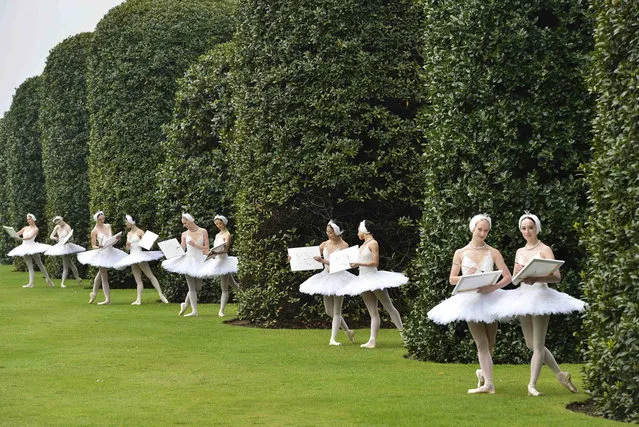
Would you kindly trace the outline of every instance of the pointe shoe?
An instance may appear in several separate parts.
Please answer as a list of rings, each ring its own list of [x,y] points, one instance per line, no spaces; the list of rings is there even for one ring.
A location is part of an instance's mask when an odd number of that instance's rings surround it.
[[[182,302],[184,303],[180,303],[180,310],[178,314],[178,316],[182,315],[185,311],[187,307],[186,303]]]
[[[218,317],[225,317],[225,314],[221,311],[218,312]]]
[[[105,300],[103,301],[96,304],[98,305],[108,305],[110,304],[110,300]]]
[[[528,396],[538,397],[543,395],[541,392],[537,391],[535,385],[528,384]]]
[[[353,330],[348,330],[347,329],[346,334],[348,338],[351,343],[355,343],[355,331]]]
[[[66,288],[66,285],[63,283],[61,283],[60,287],[62,288]]]
[[[47,283],[49,287],[54,287],[54,283],[52,281],[48,280]]]
[[[94,301],[96,297],[96,294],[92,292],[91,294],[90,292],[90,297],[89,304],[92,304]]]
[[[198,317],[198,313],[197,311],[193,311],[189,313],[184,315],[184,317]]]
[[[478,381],[477,386],[478,388],[482,386],[484,383],[484,378],[481,369],[477,369],[475,372]]]
[[[82,281],[78,279],[78,286],[81,288],[83,288],[83,285]]]
[[[137,301],[137,300],[133,302],[132,301],[131,305],[141,305],[141,301]]]
[[[166,297],[162,294],[159,295],[159,296],[162,303],[168,304],[169,302]]]
[[[343,345],[341,343],[334,340],[330,340],[329,343],[329,345],[334,346],[339,346]]]
[[[495,389],[493,384],[485,384],[480,387],[473,389],[468,389],[468,394],[495,394]]]
[[[569,372],[560,372],[557,376],[558,381],[567,389],[571,392],[576,394],[579,390],[575,387],[571,381],[571,376]]]
[[[362,348],[367,348],[371,349],[376,347],[376,341],[374,340],[370,340],[366,343],[359,346]]]
[[[24,288],[32,288],[35,286],[32,284],[27,284],[25,285],[21,286]]]

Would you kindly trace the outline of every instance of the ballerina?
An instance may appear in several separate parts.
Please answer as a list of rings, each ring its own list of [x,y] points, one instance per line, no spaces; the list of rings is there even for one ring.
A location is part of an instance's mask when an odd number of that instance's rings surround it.
[[[69,224],[67,224],[61,216],[57,216],[52,219],[55,226],[49,238],[57,242],[57,243],[45,252],[43,253],[48,256],[62,256],[63,269],[60,287],[65,288],[65,281],[68,275],[68,271],[70,268],[77,281],[79,286],[82,287],[82,281],[79,275],[77,268],[73,262],[71,255],[86,251],[84,247],[69,242],[63,243],[64,238],[70,234],[72,230]]]
[[[137,299],[130,305],[141,305],[143,289],[142,274],[144,273],[158,293],[162,303],[168,303],[168,301],[162,292],[158,281],[151,269],[148,263],[159,259],[163,257],[162,251],[147,251],[143,250],[139,243],[144,233],[136,224],[135,220],[129,215],[125,215],[125,224],[128,229],[126,246],[129,250],[129,255],[118,262],[115,266],[116,269],[121,270],[129,266],[131,267],[137,287]]]
[[[100,268],[94,279],[92,292],[90,294],[89,304],[93,303],[96,297],[99,287],[102,286],[105,300],[97,304],[100,305],[110,304],[110,289],[108,281],[108,268],[113,268],[121,260],[128,255],[123,251],[115,248],[113,246],[103,247],[103,243],[112,236],[112,229],[110,224],[105,224],[105,216],[103,211],[99,211],[94,214],[93,218],[96,223],[91,232],[91,240],[92,250],[78,254],[77,258],[80,263]],[[120,240],[118,235],[117,240]]]
[[[300,292],[312,295],[317,294],[321,294],[323,298],[326,314],[332,318],[332,330],[329,345],[338,346],[342,344],[336,340],[337,335],[341,327],[351,342],[355,344],[354,331],[349,329],[342,315],[342,308],[344,299],[344,295],[336,295],[340,290],[344,288],[354,280],[356,276],[346,271],[341,271],[333,274],[329,274],[330,266],[329,258],[331,253],[350,247],[342,238],[343,231],[335,222],[330,220],[326,228],[327,240],[321,243],[319,248],[321,256],[315,256],[314,259],[324,265],[323,271],[310,277],[300,285]]]
[[[54,286],[46,269],[41,259],[40,254],[45,252],[52,247],[46,244],[35,242],[35,239],[38,234],[39,229],[36,225],[36,218],[32,213],[27,213],[26,220],[28,224],[16,233],[21,236],[22,244],[10,251],[7,255],[13,257],[18,256],[22,256],[27,265],[29,277],[29,283],[21,287],[26,288],[33,288],[35,275],[33,264],[35,262],[42,273],[44,274],[46,282],[50,288]]]
[[[215,215],[214,222],[219,231],[214,239],[213,248],[224,245],[223,248],[215,252],[215,256],[204,263],[198,275],[202,278],[209,278],[219,276],[221,285],[221,292],[220,309],[218,313],[218,317],[225,317],[224,311],[229,298],[229,287],[232,287],[235,292],[240,288],[232,275],[238,271],[238,258],[233,256],[228,256],[231,240],[231,235],[227,228],[228,220],[224,215]]]
[[[187,229],[181,236],[181,247],[186,250],[186,255],[165,260],[162,263],[162,267],[171,272],[185,275],[188,287],[188,291],[184,302],[180,304],[180,310],[178,315],[182,315],[190,304],[193,310],[184,317],[198,316],[197,305],[197,294],[201,288],[202,284],[202,279],[200,273],[205,257],[209,249],[209,240],[207,230],[196,225],[192,216],[185,212],[181,217],[182,226]]]
[[[380,318],[378,310],[378,301],[380,301],[390,316],[392,322],[401,333],[404,329],[400,314],[393,304],[387,289],[400,286],[408,282],[408,277],[400,273],[391,272],[378,270],[379,260],[379,243],[373,238],[374,224],[367,220],[363,220],[358,226],[358,238],[365,242],[360,246],[358,260],[350,264],[352,268],[359,267],[359,275],[343,289],[337,291],[337,295],[357,295],[361,294],[371,318],[371,330],[368,342],[360,346],[364,348],[376,348],[376,340],[380,326]]]
[[[529,277],[523,280],[518,288],[507,292],[503,302],[498,309],[496,315],[503,318],[518,316],[527,347],[533,352],[531,363],[530,380],[527,387],[529,396],[538,396],[543,395],[536,388],[537,381],[544,363],[551,369],[560,383],[571,392],[577,392],[576,387],[572,384],[570,373],[561,371],[553,355],[545,346],[545,338],[551,314],[562,314],[584,310],[585,303],[571,296],[548,287],[547,283],[558,283],[561,279],[560,271],[556,270],[553,274],[541,277]],[[517,274],[527,262],[534,258],[555,259],[552,249],[538,239],[538,235],[541,231],[541,224],[539,218],[535,215],[527,212],[519,218],[519,229],[526,242],[525,246],[517,250],[513,272]]]
[[[427,316],[436,323],[445,324],[462,320],[466,321],[477,348],[480,369],[475,372],[478,382],[477,388],[467,390],[469,394],[484,393],[494,394],[492,353],[495,345],[498,326],[496,320],[494,309],[502,304],[505,291],[500,289],[511,282],[511,275],[500,252],[485,242],[492,225],[491,220],[487,215],[476,215],[471,220],[469,226],[472,236],[471,241],[464,247],[455,251],[449,277],[450,285],[456,285],[461,278],[460,271],[465,275],[482,272],[493,271],[493,264],[502,272],[502,277],[497,283],[480,288],[477,292],[465,292],[459,293],[443,301],[428,312]]]

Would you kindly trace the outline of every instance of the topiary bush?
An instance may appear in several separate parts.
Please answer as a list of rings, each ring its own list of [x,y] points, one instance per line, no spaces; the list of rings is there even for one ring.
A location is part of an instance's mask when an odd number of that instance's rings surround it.
[[[431,308],[450,295],[449,274],[454,250],[465,246],[470,239],[468,223],[473,214],[487,212],[494,220],[487,243],[499,249],[511,270],[516,249],[526,244],[518,229],[517,220],[524,210],[531,210],[541,218],[543,232],[540,237],[566,265],[562,269],[562,280],[555,288],[581,298],[579,273],[584,256],[578,245],[576,228],[584,219],[585,191],[578,167],[588,159],[591,100],[583,80],[592,43],[590,35],[592,28],[585,2],[577,0],[557,0],[540,3],[513,1],[424,1],[426,45],[424,52],[425,94],[429,102],[420,112],[418,119],[425,135],[424,170],[425,199],[421,224],[422,236],[415,262],[420,293],[407,324],[407,347],[411,358],[444,362],[470,362],[476,359],[474,344],[464,321],[442,327],[430,321],[425,315]],[[579,315],[552,317],[546,344],[560,361],[579,361],[579,348],[582,341]],[[519,325],[501,323],[494,359],[499,362],[520,363],[530,360]]]
[[[596,410],[605,417],[635,423],[639,422],[639,293],[639,248],[637,244],[639,236],[639,155],[636,150],[639,137],[639,91],[636,84],[639,73],[639,46],[636,41],[639,34],[639,6],[636,2],[600,1],[592,1],[592,10],[596,18],[595,45],[592,70],[588,80],[590,89],[597,98],[592,147],[592,161],[586,167],[589,190],[588,197],[590,208],[582,237],[589,259],[583,274],[585,294],[589,305],[583,327],[589,336],[586,351],[585,384],[594,398]]]
[[[346,229],[345,239],[352,244],[359,244],[355,232],[358,222],[365,218],[378,223],[383,269],[401,271],[407,266],[418,240],[417,231],[411,224],[418,216],[418,206],[421,199],[419,175],[419,135],[414,122],[414,116],[421,101],[419,79],[422,13],[412,1],[273,1],[254,0],[241,3],[236,38],[238,57],[233,104],[237,115],[234,137],[227,150],[231,169],[237,226],[235,249],[240,258],[240,281],[239,317],[264,326],[301,326],[327,322],[318,298],[300,294],[297,287],[310,274],[292,273],[287,263],[286,247],[319,243],[326,238],[325,227],[330,218],[340,221]],[[360,298],[347,298],[344,310],[353,322],[365,310]],[[401,294],[394,294],[401,308]]]
[[[74,230],[74,242],[88,248],[90,244],[90,225],[88,171],[88,158],[89,120],[86,102],[86,78],[87,60],[92,38],[92,33],[84,33],[68,38],[57,45],[50,51],[42,77],[42,97],[40,109],[39,123],[42,145],[42,165],[45,179],[46,205],[47,221],[57,215],[62,215]],[[61,267],[60,257],[47,257],[47,267]]]
[[[230,42],[217,46],[202,56],[185,74],[180,80],[171,122],[163,128],[167,138],[162,143],[164,162],[158,167],[157,182],[157,221],[159,233],[167,238],[173,236],[179,237],[184,230],[180,221],[182,212],[190,212],[194,217],[198,225],[208,230],[212,242],[217,231],[213,218],[218,212],[232,218],[231,202],[232,198],[229,187],[230,178],[228,170],[227,158],[221,144],[222,138],[227,137],[233,126],[235,118],[231,97],[230,73],[233,59],[233,48]],[[187,287],[183,276],[161,271],[163,290],[172,301],[183,300]],[[198,299],[204,303],[219,299],[220,291],[216,281],[208,279]],[[232,223],[228,226],[233,233]]]
[[[3,120],[5,133],[6,190],[8,198],[8,224],[18,230],[26,225],[26,214],[31,213],[36,216],[39,233],[37,240],[41,242],[46,241],[48,226],[45,214],[45,203],[44,176],[42,166],[42,160],[41,137],[38,125],[39,111],[41,99],[40,91],[42,80],[39,75],[26,80],[17,88],[10,108],[5,115]],[[15,265],[21,268],[24,264],[21,258],[14,258]]]

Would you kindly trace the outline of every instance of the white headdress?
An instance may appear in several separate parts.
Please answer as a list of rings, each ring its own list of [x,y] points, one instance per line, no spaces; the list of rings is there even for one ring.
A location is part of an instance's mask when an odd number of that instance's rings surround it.
[[[470,221],[469,226],[471,232],[473,232],[477,223],[482,220],[488,221],[489,229],[493,228],[492,227],[492,223],[491,219],[488,215],[484,214],[478,214],[473,217]]]
[[[27,218],[31,218],[34,222],[38,220],[36,218],[33,214],[29,213],[27,214]]]
[[[343,230],[332,220],[331,219],[328,223],[328,224],[333,230],[335,234],[335,235],[339,236],[343,234]]]
[[[55,216],[52,220],[53,223],[57,223],[59,221],[63,221],[63,217],[59,216]]]
[[[214,221],[218,219],[220,220],[226,225],[228,224],[228,220],[225,216],[221,215],[215,215],[214,220]]]
[[[526,211],[519,219],[518,224],[520,229],[522,224],[523,220],[527,218],[532,220],[535,224],[536,228],[536,234],[539,234],[541,231],[541,224],[539,219],[537,216]]]
[[[126,214],[125,217],[126,221],[130,224],[133,225],[137,224],[136,223],[132,217],[130,215]]]
[[[358,229],[359,232],[366,234],[371,234],[370,231],[368,231],[365,225],[366,220],[364,220],[360,222]]]
[[[101,211],[97,211],[93,216],[94,221],[98,222],[97,221],[97,220],[100,215],[104,215],[104,212],[100,210]]]
[[[184,217],[187,221],[191,222],[194,222],[194,218],[188,213],[183,213],[182,216],[183,219]]]

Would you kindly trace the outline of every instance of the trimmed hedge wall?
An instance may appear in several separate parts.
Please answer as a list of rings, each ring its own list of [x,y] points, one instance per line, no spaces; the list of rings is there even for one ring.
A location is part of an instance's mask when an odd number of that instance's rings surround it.
[[[351,244],[359,244],[355,231],[360,220],[366,218],[378,223],[382,254],[381,269],[404,270],[418,240],[416,227],[402,226],[417,218],[420,196],[419,165],[419,138],[414,119],[420,100],[419,74],[422,13],[413,1],[304,0],[299,2],[252,0],[241,3],[236,41],[238,47],[237,86],[234,96],[237,120],[228,154],[233,176],[237,222],[235,248],[240,258],[240,279],[242,283],[239,305],[239,317],[264,326],[297,326],[327,322],[319,299],[300,294],[297,287],[308,275],[290,272],[286,254],[287,247],[319,243],[326,239],[325,228],[330,217],[346,226],[345,239]],[[349,298],[344,309],[354,321],[365,310],[360,298]]]
[[[639,248],[639,155],[637,149],[639,142],[639,91],[637,87],[639,72],[639,6],[636,2],[625,2],[596,0],[591,3],[596,19],[595,48],[592,72],[589,78],[590,89],[597,96],[596,115],[594,122],[593,159],[587,168],[590,207],[583,237],[589,258],[583,277],[589,306],[583,326],[588,333],[588,345],[586,351],[585,382],[595,401],[596,410],[605,417],[635,423],[639,422]]]
[[[88,102],[91,124],[89,166],[91,189],[90,210],[103,209],[112,222],[119,222],[126,212],[136,216],[145,227],[154,229],[156,222],[156,169],[163,161],[160,146],[163,137],[161,127],[170,120],[178,79],[198,57],[212,46],[229,39],[234,29],[232,15],[234,2],[213,0],[130,0],[113,8],[97,25],[89,59],[88,88]]]
[[[575,226],[584,220],[585,192],[583,180],[579,176],[579,166],[587,160],[591,101],[583,79],[591,46],[591,26],[585,2],[577,0],[557,0],[538,3],[523,1],[444,0],[424,3],[427,18],[425,28],[426,39],[424,75],[426,95],[430,102],[420,113],[419,118],[427,142],[424,155],[425,200],[421,223],[422,237],[415,263],[421,293],[411,313],[406,332],[408,353],[415,359],[466,363],[476,360],[475,345],[464,321],[441,327],[427,319],[427,311],[451,294],[448,280],[453,252],[470,241],[468,222],[473,215],[486,211],[493,219],[493,228],[486,242],[501,251],[512,270],[515,250],[525,244],[516,222],[525,209],[540,216],[543,226],[541,239],[552,247],[556,257],[566,261],[558,289],[581,298],[579,271],[584,256],[578,245]],[[553,316],[546,344],[560,362],[579,361],[581,340],[579,315],[565,317]],[[531,359],[517,323],[501,323],[494,359],[498,362],[525,363]]]
[[[211,243],[217,231],[213,218],[219,212],[230,218],[232,195],[229,188],[230,180],[226,156],[221,146],[222,139],[228,135],[233,126],[235,118],[231,100],[230,70],[232,66],[233,48],[230,42],[216,46],[200,58],[179,81],[172,121],[164,129],[167,138],[162,144],[164,162],[158,167],[157,184],[157,215],[158,233],[166,238],[179,235],[184,231],[180,219],[183,212],[191,213],[198,224],[209,231]],[[183,300],[187,287],[183,276],[161,271],[162,286],[166,296],[173,301]],[[219,286],[209,286],[212,281],[207,281],[199,296],[201,303],[219,300]],[[234,231],[230,222],[230,231]]]
[[[9,212],[8,196],[6,182],[7,184],[7,156],[0,156],[0,225],[5,225],[10,223],[9,218],[10,210]],[[13,248],[12,241],[4,232],[1,238],[0,236],[0,264],[6,264],[10,263],[10,259],[6,254]],[[6,133],[4,127],[4,116],[0,120],[0,152],[5,153],[6,151]]]
[[[41,136],[39,130],[38,124],[42,78],[39,76],[26,79],[17,89],[10,108],[3,118],[6,135],[6,189],[8,197],[9,213],[8,217],[9,225],[18,230],[26,225],[26,214],[31,213],[36,216],[39,233],[37,240],[42,242],[47,236],[48,226],[45,214],[45,201],[44,176],[42,166]],[[14,258],[14,264],[23,265],[22,258]]]
[[[89,199],[88,160],[89,119],[86,103],[86,78],[87,60],[92,38],[92,33],[83,33],[68,38],[56,46],[50,51],[42,77],[42,97],[39,121],[42,145],[42,164],[45,178],[46,200],[46,217],[47,221],[57,215],[62,215],[74,230],[74,241],[88,249],[90,245],[90,225]],[[47,257],[48,265],[53,261],[60,261],[58,257]]]

